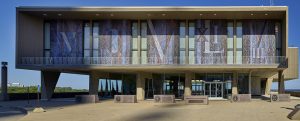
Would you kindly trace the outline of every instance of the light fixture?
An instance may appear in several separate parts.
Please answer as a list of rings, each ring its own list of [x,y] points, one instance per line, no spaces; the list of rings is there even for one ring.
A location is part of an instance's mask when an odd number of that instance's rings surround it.
[[[266,16],[269,14],[265,13]]]
[[[199,14],[201,16],[204,14]]]
[[[252,16],[255,14],[251,13],[251,17]]]
[[[59,13],[59,14],[56,15],[61,16],[63,15]]]
[[[217,13],[213,14],[215,16],[218,14],[215,14]]]
[[[166,14],[162,14],[162,16],[166,16]]]
[[[101,14],[96,14],[94,15],[99,16]]]
[[[114,16],[114,14],[110,14],[110,16]]]
[[[46,16],[48,15],[45,13],[41,15]]]

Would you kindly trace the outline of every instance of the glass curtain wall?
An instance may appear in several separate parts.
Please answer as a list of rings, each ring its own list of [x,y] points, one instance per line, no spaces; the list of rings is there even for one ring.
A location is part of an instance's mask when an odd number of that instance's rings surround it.
[[[153,95],[175,95],[176,98],[183,98],[184,94],[184,82],[185,78],[184,74],[153,74],[153,79],[146,79],[145,84],[145,97],[148,98],[153,98]]]
[[[136,76],[132,74],[111,74],[111,77],[106,79],[99,79],[99,95],[102,97],[112,97],[115,95],[121,94],[124,95],[135,95],[136,93]]]

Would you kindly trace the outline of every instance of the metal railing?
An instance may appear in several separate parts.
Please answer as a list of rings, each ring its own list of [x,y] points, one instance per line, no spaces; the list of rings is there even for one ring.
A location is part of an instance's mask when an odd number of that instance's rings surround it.
[[[161,58],[157,57],[137,58],[131,57],[22,57],[18,64],[23,65],[95,65],[114,66],[137,65],[236,65],[240,64],[245,65],[266,65],[281,64],[286,62],[287,60],[285,56],[272,56],[256,57],[244,56],[238,57],[236,58],[236,62],[233,61],[235,57],[231,56],[222,56],[200,57],[195,57],[189,56],[191,57],[165,57]]]

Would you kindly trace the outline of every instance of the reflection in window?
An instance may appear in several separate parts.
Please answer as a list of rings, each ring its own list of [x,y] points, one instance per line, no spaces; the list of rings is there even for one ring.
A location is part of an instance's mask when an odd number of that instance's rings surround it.
[[[180,52],[179,55],[180,53],[179,61],[180,59],[180,64],[185,64],[185,48],[186,50],[185,45],[185,39],[186,31],[185,22],[180,22],[180,29],[179,27],[180,31],[179,29],[180,33]]]
[[[142,22],[141,25],[141,64],[147,64],[147,56],[148,58],[147,53],[148,48],[147,45],[148,44],[147,41],[148,43],[147,36],[147,24],[146,22]]]
[[[45,23],[44,28],[45,29],[44,32],[44,57],[50,57],[50,48],[51,50],[50,45],[50,23]]]
[[[138,24],[137,22],[133,22],[132,25],[132,43],[131,41],[132,45],[132,49],[131,47],[132,51],[131,49],[132,53],[132,64],[138,64]]]
[[[242,56],[242,48],[243,50],[242,45],[243,33],[242,35],[243,31],[242,26],[242,22],[237,22],[236,33],[236,44],[237,42],[236,47],[236,63],[238,64],[242,64],[242,59],[243,61]]]
[[[91,51],[89,50],[91,50],[90,37],[91,31],[90,24],[88,23],[84,23],[84,57],[91,57],[91,53],[90,55]]]
[[[189,46],[189,64],[194,64],[195,62],[195,57],[194,59],[195,53],[195,24],[194,22],[190,22],[189,25],[189,42],[188,40]]]
[[[227,64],[233,64],[233,54],[234,56],[233,51],[233,33],[234,35],[233,30],[233,22],[228,22],[227,25]]]

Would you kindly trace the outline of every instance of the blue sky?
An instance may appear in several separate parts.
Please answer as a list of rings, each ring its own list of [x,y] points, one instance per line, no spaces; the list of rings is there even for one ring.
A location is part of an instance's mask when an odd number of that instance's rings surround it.
[[[15,69],[15,27],[16,29],[15,20],[15,7],[20,6],[262,6],[260,5],[269,6],[269,0],[0,0],[0,54],[0,61],[8,61],[9,65],[9,82],[19,82],[26,85],[36,85],[40,83],[40,71],[34,71]],[[300,16],[299,12],[300,0],[274,0],[274,4],[277,6],[289,6],[289,46],[300,47],[300,30],[299,32],[300,24]],[[62,74],[60,78],[57,86],[70,86],[76,88],[88,88],[88,76],[81,75],[67,74]],[[300,79],[286,82],[286,89],[299,89],[300,85]],[[276,83],[274,83],[272,88],[277,88]]]

